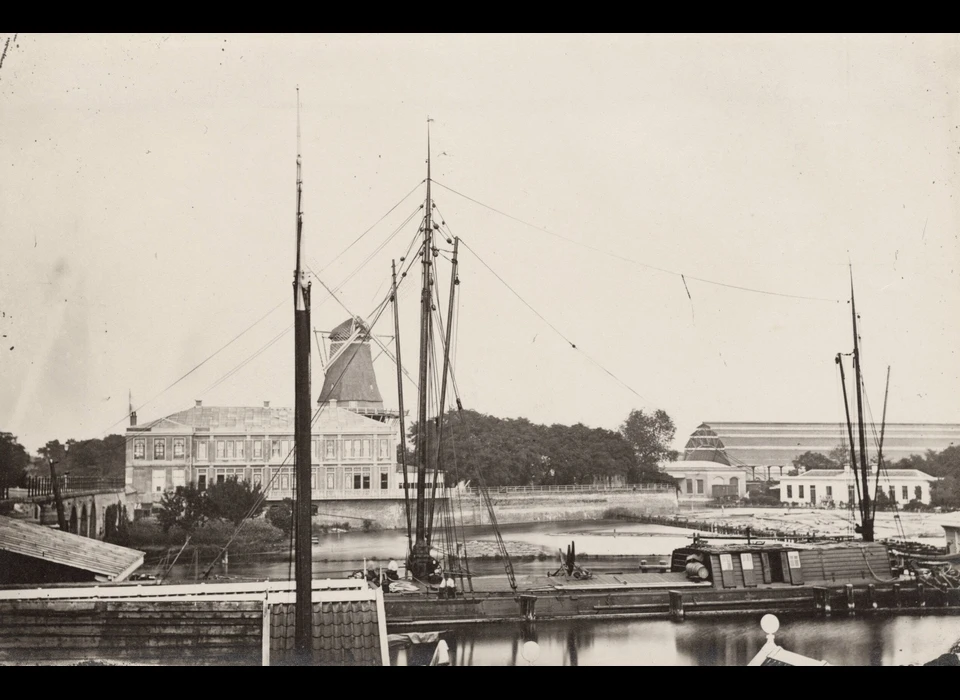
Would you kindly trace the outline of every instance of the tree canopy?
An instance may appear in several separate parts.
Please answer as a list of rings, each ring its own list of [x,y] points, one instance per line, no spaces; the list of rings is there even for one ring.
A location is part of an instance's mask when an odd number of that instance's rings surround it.
[[[452,409],[443,416],[441,466],[448,473],[447,482],[474,480],[479,472],[488,486],[587,484],[615,479],[631,483],[642,481],[674,481],[660,473],[657,467],[659,459],[673,459],[677,455],[667,447],[676,429],[665,412],[658,411],[648,426],[642,413],[635,410],[628,419],[630,440],[621,432],[577,424],[572,426],[535,424],[524,418],[504,419],[465,409],[460,416]],[[434,420],[428,424],[428,466],[432,469],[436,463],[438,423]],[[407,463],[413,473],[420,427],[415,423],[410,426],[409,437],[413,450],[407,449]]]
[[[632,410],[620,428],[620,434],[633,450],[636,457],[636,475],[659,472],[659,463],[666,461],[675,461],[679,453],[669,447],[675,438],[676,429],[674,423],[665,411],[658,409],[648,416],[641,410]]]
[[[842,465],[838,463],[831,458],[818,452],[807,451],[792,461],[794,467],[807,470],[816,469],[841,469]]]
[[[157,516],[159,522],[165,533],[175,525],[189,534],[209,520],[226,520],[238,526],[246,517],[254,518],[263,512],[266,504],[260,485],[252,486],[249,482],[240,480],[236,477],[231,477],[222,482],[217,483],[202,491],[193,483],[164,494],[160,501]]]
[[[64,445],[58,440],[50,440],[37,452],[47,460],[53,459],[57,464],[57,470],[60,474],[69,473],[79,476],[120,477],[124,476],[126,439],[122,436],[114,433],[103,439],[76,440],[68,439]]]
[[[30,458],[28,452],[17,440],[13,434],[6,432],[0,432],[0,484],[18,484],[26,474],[26,469],[30,462]]]

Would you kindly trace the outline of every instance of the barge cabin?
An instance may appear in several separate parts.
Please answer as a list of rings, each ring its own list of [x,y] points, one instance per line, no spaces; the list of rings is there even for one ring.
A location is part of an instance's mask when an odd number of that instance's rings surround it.
[[[888,581],[896,577],[887,547],[879,543],[853,542],[827,543],[772,543],[757,542],[749,544],[718,544],[700,543],[674,550],[671,561],[671,572],[686,572],[688,577],[710,582],[714,589],[737,589],[789,585],[850,583]]]

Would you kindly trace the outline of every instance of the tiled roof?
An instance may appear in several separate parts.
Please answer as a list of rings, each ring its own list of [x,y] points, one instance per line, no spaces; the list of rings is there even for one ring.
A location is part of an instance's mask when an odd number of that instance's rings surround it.
[[[162,428],[166,422],[190,428],[204,428],[214,432],[258,433],[277,434],[294,432],[294,408],[237,407],[195,406],[189,409],[175,413],[138,428]],[[346,429],[383,429],[384,424],[346,409],[326,405],[312,424],[312,433],[324,434]]]
[[[313,607],[313,640],[314,662],[319,665],[338,666],[382,666],[381,644],[376,600],[346,602],[314,602]],[[294,648],[295,604],[281,604],[273,607],[271,618],[271,658],[280,661],[283,655]]]
[[[0,516],[0,550],[55,563],[105,576],[112,581],[121,581],[142,565],[145,554],[140,551],[107,543],[5,516]]]

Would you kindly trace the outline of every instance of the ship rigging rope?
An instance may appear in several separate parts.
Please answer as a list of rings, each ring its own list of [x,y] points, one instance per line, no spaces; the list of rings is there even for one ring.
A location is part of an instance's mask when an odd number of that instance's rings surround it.
[[[282,300],[250,325],[213,353],[192,368],[160,392],[147,401],[139,405],[134,411],[138,411],[155,400],[178,384],[239,339],[271,314],[282,306],[287,300],[286,294]],[[116,426],[129,418],[129,413],[122,418],[114,423],[100,434],[104,435]]]
[[[565,241],[626,262],[667,274],[704,283],[752,293],[802,300],[842,303],[841,300],[817,297],[789,294],[735,285],[699,277],[640,262],[636,260],[572,239],[518,218],[477,200],[453,189],[436,180],[431,181],[456,195],[519,223]]]
[[[477,259],[482,264],[510,291],[539,318],[554,331],[575,350],[577,350],[586,358],[624,387],[643,401],[647,403],[651,403],[648,399],[631,387],[592,357],[580,348],[538,312],[495,271],[487,264],[465,240],[461,237],[460,241]]]
[[[283,305],[288,300],[285,294],[284,298],[245,329],[237,334],[229,341],[196,365],[157,394],[147,401],[139,405],[134,411],[138,411],[154,401],[199,369],[248,332]],[[426,181],[422,180],[399,201],[379,219],[322,268],[321,272],[325,270],[370,232]],[[104,435],[115,427],[129,418],[129,412],[99,434]],[[338,289],[349,280],[349,277],[338,285]]]
[[[418,209],[413,212],[371,253],[343,280],[334,288],[331,294],[335,294],[341,291],[344,286],[364,267],[392,241],[399,233],[416,215],[423,206],[422,204]]]
[[[372,225],[367,230],[362,233],[344,249],[324,266],[319,271],[323,272],[353,247],[357,243],[362,239],[407,199],[421,186],[427,181],[425,179],[421,181],[402,198]]]
[[[260,496],[246,513],[227,542],[214,558],[204,573],[203,578],[207,578],[214,567],[238,535],[243,526],[261,506],[265,502],[271,486],[295,452],[296,445],[294,440],[294,445],[281,463],[275,469],[270,479],[262,489]],[[391,287],[391,293],[387,295],[370,316],[375,316],[361,336],[365,339],[373,334],[373,330],[388,305],[393,291]],[[354,353],[349,359],[332,387],[337,388],[350,366],[358,354]],[[314,413],[311,422],[311,429],[326,407],[326,405],[321,405]],[[398,280],[398,289],[402,280]],[[271,469],[268,464],[267,469]]]
[[[877,581],[881,583],[893,583],[898,581],[899,579],[895,577],[890,579],[881,579],[874,571],[871,565],[867,556],[865,548],[861,546],[860,550],[866,564],[870,572],[872,577]]]

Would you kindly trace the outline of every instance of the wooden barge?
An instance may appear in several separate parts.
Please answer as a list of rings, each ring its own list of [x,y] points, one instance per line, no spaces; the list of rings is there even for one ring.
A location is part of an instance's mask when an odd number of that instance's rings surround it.
[[[517,591],[511,591],[503,577],[474,577],[472,591],[459,591],[454,598],[443,598],[426,586],[417,592],[384,595],[385,612],[389,629],[415,629],[447,624],[466,624],[517,621],[666,617],[681,620],[688,615],[714,615],[756,613],[830,613],[834,611],[883,610],[900,613],[960,610],[960,590],[941,591],[895,573],[886,545],[877,543],[847,542],[826,544],[810,543],[696,544],[674,550],[667,573],[604,573],[586,579],[540,576],[517,576]]]

